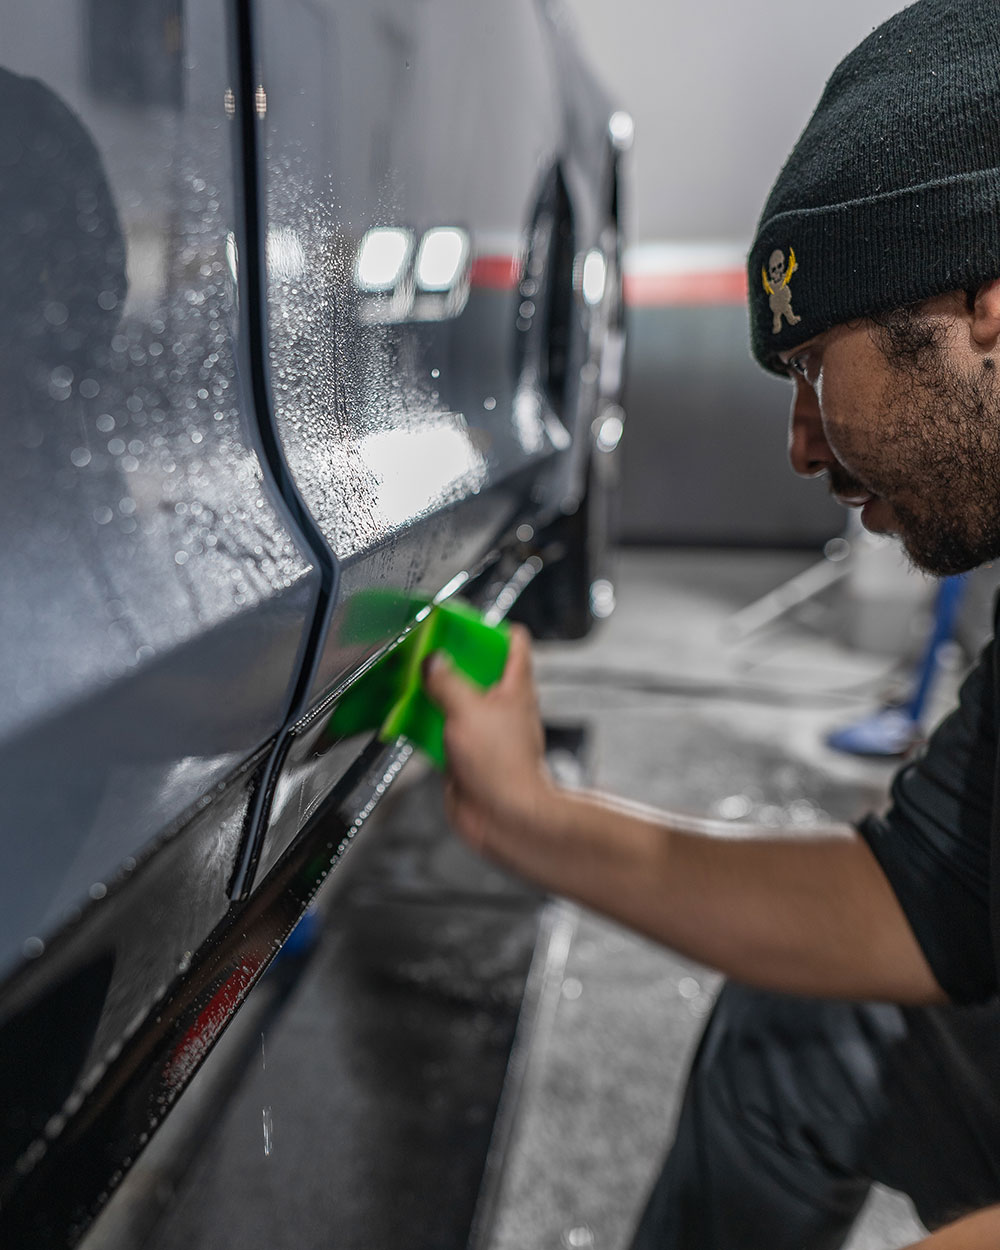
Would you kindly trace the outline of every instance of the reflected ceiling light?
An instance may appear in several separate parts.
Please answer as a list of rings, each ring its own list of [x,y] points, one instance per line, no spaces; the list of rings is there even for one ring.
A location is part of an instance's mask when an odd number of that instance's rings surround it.
[[[614,147],[621,152],[628,151],[632,146],[634,138],[634,122],[632,116],[624,110],[617,110],[611,116],[608,123],[608,131]]]
[[[514,430],[523,451],[530,455],[541,451],[545,445],[546,426],[542,417],[542,401],[540,393],[531,385],[521,384],[515,393],[512,411]]]
[[[369,498],[385,526],[395,528],[455,500],[479,490],[486,478],[486,463],[458,414],[447,414],[442,418],[432,417],[413,426],[375,432],[360,440],[361,457],[376,481]]]
[[[611,616],[615,609],[616,603],[615,589],[613,584],[609,579],[599,578],[591,584],[589,597],[591,612],[596,619],[606,619]]]
[[[227,232],[225,243],[225,252],[227,265],[234,284],[238,279],[238,249],[234,233],[232,232]]]
[[[287,227],[277,227],[268,230],[266,244],[266,261],[269,276],[274,279],[292,280],[298,278],[304,273],[306,265],[305,251],[296,233]]]
[[[590,306],[599,305],[603,299],[606,287],[607,269],[607,262],[602,252],[595,248],[587,252],[582,263],[581,286],[582,293],[585,303]]]
[[[422,237],[418,250],[415,269],[418,288],[426,292],[447,292],[454,287],[464,272],[470,249],[469,235],[463,230],[447,227],[429,229]]]
[[[410,231],[398,228],[378,227],[366,232],[359,248],[355,266],[355,282],[359,290],[371,293],[389,292],[395,287],[404,273],[413,247],[413,238]]]
[[[623,413],[619,407],[613,406],[594,421],[592,428],[595,438],[596,446],[600,451],[609,453],[619,445],[624,430]]]

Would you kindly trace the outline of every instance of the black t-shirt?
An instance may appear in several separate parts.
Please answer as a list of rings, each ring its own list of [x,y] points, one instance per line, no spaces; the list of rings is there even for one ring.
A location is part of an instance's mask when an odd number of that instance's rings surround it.
[[[980,1002],[998,993],[997,958],[991,926],[991,850],[1000,821],[996,791],[998,762],[997,749],[998,682],[996,644],[994,637],[963,684],[959,705],[934,732],[922,754],[902,768],[893,781],[891,807],[884,816],[869,815],[858,827],[883,868],[940,985],[955,1002]]]

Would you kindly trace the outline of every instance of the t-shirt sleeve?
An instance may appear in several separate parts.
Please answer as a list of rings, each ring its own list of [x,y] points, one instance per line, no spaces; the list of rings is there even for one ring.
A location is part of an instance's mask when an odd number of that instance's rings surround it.
[[[958,708],[938,726],[920,757],[900,769],[892,785],[890,809],[883,815],[869,815],[857,826],[885,872],[929,964],[943,990],[956,1002],[980,1002],[997,992],[997,974],[990,925],[990,850],[996,762],[996,729],[994,647],[992,642],[963,684]]]

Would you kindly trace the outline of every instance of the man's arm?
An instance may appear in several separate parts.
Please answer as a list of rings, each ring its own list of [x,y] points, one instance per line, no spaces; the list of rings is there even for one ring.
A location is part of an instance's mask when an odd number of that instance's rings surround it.
[[[976,1213],[941,1229],[912,1246],[909,1250],[996,1250],[1000,1243],[1000,1207],[994,1206]]]
[[[800,839],[753,833],[738,838],[711,822],[654,812],[598,795],[560,790],[546,774],[527,634],[515,629],[508,666],[499,684],[483,694],[469,685],[438,656],[428,666],[424,684],[446,713],[445,741],[449,764],[446,792],[449,817],[457,832],[476,849],[551,891],[566,895],[729,975],[762,987],[805,994],[925,1003],[946,1001],[877,862],[861,837],[847,826],[835,826]]]

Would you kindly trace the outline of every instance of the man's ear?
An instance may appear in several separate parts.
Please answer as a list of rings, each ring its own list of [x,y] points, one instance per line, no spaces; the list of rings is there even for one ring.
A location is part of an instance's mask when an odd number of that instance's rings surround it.
[[[974,342],[984,351],[989,351],[995,348],[1000,340],[1000,277],[982,285],[975,293],[971,310],[971,331]]]

